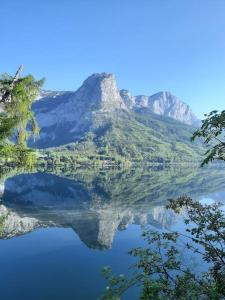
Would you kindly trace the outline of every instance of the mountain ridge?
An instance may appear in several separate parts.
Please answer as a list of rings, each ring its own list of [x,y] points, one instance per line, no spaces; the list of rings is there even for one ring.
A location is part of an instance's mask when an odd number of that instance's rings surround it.
[[[193,123],[196,119],[189,106],[182,102],[170,93],[159,93],[152,96],[132,96],[129,92],[125,92],[118,89],[114,75],[107,73],[95,73],[86,79],[79,89],[74,92],[46,92],[44,97],[36,101],[32,107],[41,130],[39,139],[33,143],[34,147],[42,148],[63,147],[72,143],[73,152],[78,150],[85,155],[107,155],[111,157],[119,156],[128,158],[130,160],[150,160],[155,159],[157,155],[162,158],[178,156],[187,157],[196,157],[196,150],[200,154],[198,149],[190,143],[190,138],[193,133],[194,129],[189,123]],[[87,153],[83,149],[88,149]]]
[[[140,94],[140,95],[133,96],[129,90],[123,89],[120,90],[117,88],[116,79],[113,73],[95,73],[88,77],[76,91],[57,91],[43,90],[37,100],[48,98],[54,99],[61,95],[69,93],[74,94],[78,93],[77,98],[82,97],[85,90],[87,91],[91,91],[92,94],[84,95],[96,103],[100,102],[99,98],[100,94],[102,97],[101,101],[103,105],[105,101],[108,106],[104,107],[104,105],[100,108],[104,111],[109,110],[110,106],[115,109],[115,108],[127,110],[132,110],[138,108],[148,108],[152,112],[160,115],[167,116],[189,125],[195,125],[198,119],[191,110],[190,106],[169,91],[161,91],[149,96]],[[111,93],[106,93],[108,89]],[[179,116],[179,109],[181,110]]]

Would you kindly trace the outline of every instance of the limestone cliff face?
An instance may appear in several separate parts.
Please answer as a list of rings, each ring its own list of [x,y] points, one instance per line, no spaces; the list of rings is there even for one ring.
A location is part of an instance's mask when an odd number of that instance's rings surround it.
[[[131,110],[135,107],[136,103],[136,97],[131,95],[131,93],[127,90],[124,89],[120,91],[120,95],[124,102],[127,108]]]
[[[116,110],[128,110],[122,99],[116,84],[114,75],[105,73],[100,74],[94,74],[84,81],[83,85],[75,92],[49,92],[42,93],[43,97],[40,94],[39,100],[36,101],[32,107],[34,111],[40,128],[41,128],[40,137],[34,146],[41,147],[48,147],[57,146],[76,141],[82,137],[93,127],[94,119],[97,112],[101,114],[113,112]]]
[[[172,118],[183,123],[190,125],[197,125],[198,120],[192,111],[189,105],[188,105],[175,96],[169,92],[160,92],[151,96],[140,95],[138,96],[132,96],[130,92],[126,90],[121,90],[120,92],[121,96],[129,109],[134,110],[138,108],[146,108],[153,113],[163,116]]]
[[[136,102],[135,108],[148,108],[149,106],[149,97],[144,95],[138,95],[140,96],[136,96],[135,99],[135,104]]]
[[[197,119],[188,105],[180,100],[180,99],[173,95],[169,92],[161,92],[149,97],[149,102],[148,106],[152,112],[153,112],[160,115],[170,117],[174,119],[190,125],[194,125],[197,121]]]
[[[0,205],[0,237],[3,238],[9,238],[20,235],[25,234],[32,231],[37,228],[41,227],[45,227],[45,225],[37,219],[36,218],[28,217],[22,217],[20,216],[16,213],[12,211],[5,206],[4,205]]]
[[[106,122],[113,114],[114,118],[118,113],[126,111],[131,112],[135,110],[137,113],[141,113],[140,108],[145,108],[152,113],[171,118],[187,124],[192,125],[196,123],[197,119],[194,115],[189,106],[170,93],[168,92],[160,92],[152,96],[147,96],[143,95],[137,96],[133,96],[128,90],[119,90],[117,86],[115,76],[107,73],[96,73],[87,78],[82,85],[76,92],[48,91],[42,91],[39,97],[32,107],[35,113],[40,129],[40,138],[36,140],[34,146],[42,148],[54,147],[66,144],[80,140],[89,132],[94,130]]]
[[[87,106],[94,111],[99,110],[105,112],[109,112],[113,111],[117,109],[122,109],[126,110],[127,109],[120,95],[119,91],[117,87],[115,78],[113,74],[102,73],[100,74],[94,74],[85,80],[82,86],[76,93],[76,97],[79,99],[83,99]]]

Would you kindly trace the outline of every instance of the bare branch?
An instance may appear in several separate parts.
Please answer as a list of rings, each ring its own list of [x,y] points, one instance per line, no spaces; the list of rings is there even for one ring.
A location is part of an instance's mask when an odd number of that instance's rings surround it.
[[[9,87],[10,88],[6,90],[3,94],[0,99],[0,103],[4,103],[12,101],[11,100],[11,91],[12,91],[14,87],[16,82],[19,80],[21,72],[23,71],[24,67],[25,66],[21,65],[20,66],[17,71]]]

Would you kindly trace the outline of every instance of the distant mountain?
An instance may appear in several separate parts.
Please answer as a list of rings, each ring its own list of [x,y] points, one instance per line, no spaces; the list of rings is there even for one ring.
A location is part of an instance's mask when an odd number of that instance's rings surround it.
[[[183,102],[178,98],[169,92],[160,92],[151,96],[140,95],[138,96],[132,96],[129,91],[125,90],[120,90],[120,94],[126,104],[128,108],[133,110],[137,108],[146,108],[150,111],[156,114],[172,118],[176,120],[184,123],[190,125],[197,125],[199,121],[192,111],[189,105]]]
[[[41,90],[39,96],[36,100],[40,100],[40,99],[48,97],[49,98],[53,98],[53,99],[60,95],[62,95],[66,92],[62,91],[57,91],[45,90]]]
[[[94,74],[85,80],[82,86],[75,92],[55,92],[47,91],[43,92],[42,97],[33,104],[33,108],[39,125],[41,129],[40,133],[40,137],[32,146],[42,148],[56,147],[73,144],[70,148],[74,151],[80,149],[84,154],[84,149],[88,150],[88,154],[104,155],[113,156],[118,155],[133,160],[155,160],[156,157],[163,158],[173,157],[177,156],[189,159],[195,157],[199,154],[199,150],[197,146],[193,146],[190,142],[190,138],[194,130],[190,125],[196,124],[197,119],[192,112],[189,106],[168,92],[161,92],[152,96],[133,96],[127,91],[118,89],[114,75],[105,73]]]

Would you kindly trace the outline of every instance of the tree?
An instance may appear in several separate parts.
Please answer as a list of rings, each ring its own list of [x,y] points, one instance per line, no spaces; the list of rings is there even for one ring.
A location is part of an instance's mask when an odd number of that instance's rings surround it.
[[[12,160],[23,161],[23,159],[31,161],[32,151],[27,148],[27,141],[30,136],[37,136],[39,132],[38,126],[31,108],[33,102],[37,97],[43,84],[44,80],[36,81],[32,75],[21,77],[20,74],[23,68],[21,65],[14,77],[7,74],[3,74],[0,79],[0,104],[3,110],[0,114],[0,148],[1,158],[8,158]]]
[[[225,160],[225,134],[224,136],[225,128],[225,110],[220,112],[219,112],[215,110],[210,113],[205,115],[206,116],[205,120],[202,121],[202,125],[200,129],[195,132],[192,138],[193,141],[197,138],[203,138],[204,142],[209,148],[205,153],[206,156],[202,163],[202,166],[213,160]]]
[[[17,71],[15,75],[12,79],[13,80],[9,80],[8,75],[6,74],[0,82],[0,103],[4,103],[12,101],[11,100],[11,94],[13,89],[15,85],[19,80],[20,78],[20,74],[23,70],[23,65],[21,65]]]
[[[167,208],[172,210],[176,213],[182,213],[185,217],[186,233],[153,231],[148,229],[144,231],[142,235],[149,246],[130,250],[130,255],[137,257],[137,262],[134,266],[135,271],[132,277],[118,276],[114,276],[110,267],[104,268],[103,273],[108,282],[108,286],[104,294],[101,299],[108,300],[117,300],[129,289],[135,285],[141,286],[141,292],[140,299],[145,300],[156,299],[181,300],[190,299],[194,300],[201,299],[216,300],[225,299],[225,220],[224,213],[218,204],[208,205],[204,205],[191,199],[187,195],[174,200],[170,200]],[[201,128],[194,133],[192,140],[199,138],[203,138],[205,143],[209,148],[205,154],[206,156],[202,163],[202,166],[216,159],[225,161],[225,111],[219,112],[211,111],[202,122]],[[197,274],[183,263],[180,250],[179,243],[189,251],[190,256],[197,253],[200,257],[202,261],[207,263],[208,271]]]
[[[129,253],[137,258],[137,262],[134,266],[135,271],[132,277],[118,276],[113,275],[110,268],[104,268],[103,273],[108,282],[108,286],[105,293],[101,299],[114,300],[118,299],[130,288],[135,285],[140,286],[141,290],[140,299],[144,300],[159,299],[175,300],[188,299],[192,300],[203,299],[214,300],[225,299],[225,220],[224,215],[217,204],[211,205],[204,205],[194,201],[190,198],[185,196],[174,200],[170,200],[167,208],[172,210],[176,213],[181,213],[185,215],[186,233],[153,231],[148,229],[143,232],[143,236],[147,243],[147,247],[133,249]],[[182,247],[182,253],[184,248],[189,252],[188,255],[198,254],[198,259],[208,263],[208,271],[197,275],[193,270],[182,261],[180,244]]]

